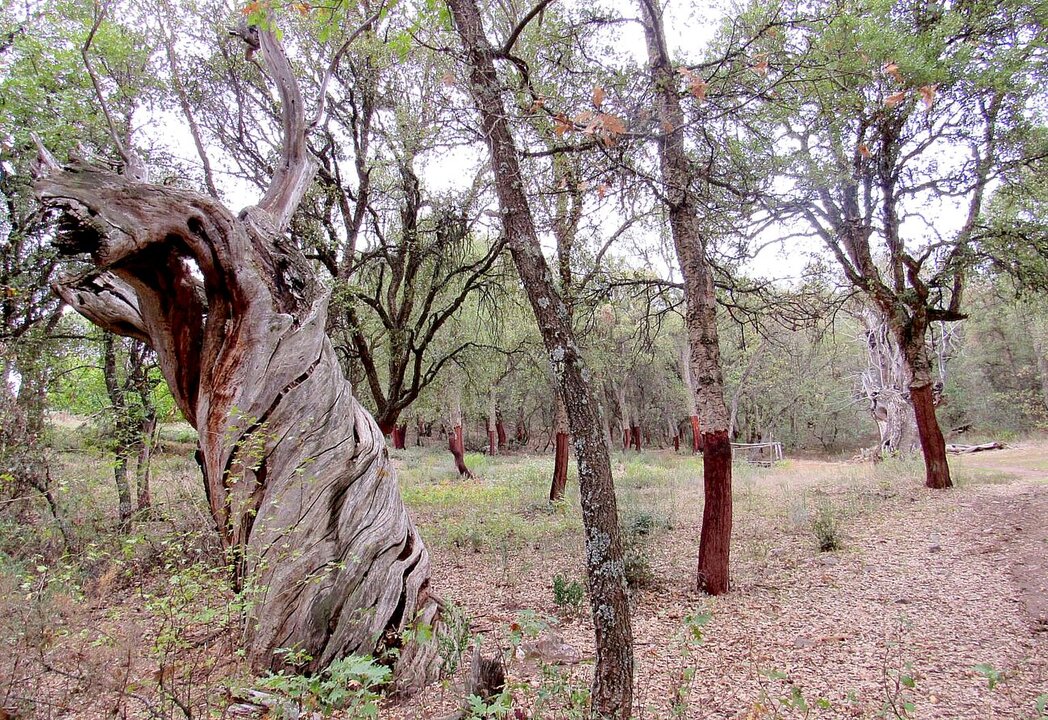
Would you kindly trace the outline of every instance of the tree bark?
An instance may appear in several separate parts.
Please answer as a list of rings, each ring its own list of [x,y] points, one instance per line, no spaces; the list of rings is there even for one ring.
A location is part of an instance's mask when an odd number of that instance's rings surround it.
[[[499,452],[505,452],[508,448],[508,437],[501,411],[496,411],[496,430]]]
[[[494,386],[489,392],[489,400],[487,424],[489,455],[493,456],[497,455],[498,449],[498,433],[497,429],[498,423],[497,400],[494,389]]]
[[[312,657],[304,669],[315,672],[340,656],[399,648],[394,675],[398,689],[406,693],[433,679],[440,668],[435,644],[403,640],[403,631],[419,623],[438,624],[440,604],[429,590],[429,556],[400,498],[394,472],[375,421],[355,399],[325,332],[329,294],[300,250],[283,233],[312,176],[302,99],[286,56],[271,32],[253,34],[280,93],[284,142],[271,185],[258,205],[233,214],[214,199],[174,187],[153,185],[82,166],[61,170],[43,152],[37,197],[62,213],[56,245],[65,255],[90,255],[91,271],[63,281],[56,289],[71,307],[104,328],[146,341],[154,349],[177,406],[200,435],[198,454],[211,514],[234,563],[235,583],[251,598],[247,638],[248,658],[257,670],[283,668],[282,648],[296,648]]]
[[[726,593],[729,588],[729,557],[732,522],[731,482],[732,474],[729,420],[725,401],[716,318],[716,300],[712,271],[706,259],[707,243],[699,225],[696,200],[692,189],[698,180],[684,148],[685,120],[677,90],[677,74],[672,65],[665,40],[662,14],[656,0],[639,0],[644,21],[650,71],[655,89],[656,110],[661,130],[657,142],[665,202],[677,257],[684,280],[685,319],[690,351],[690,367],[696,388],[696,401],[703,427],[705,500],[700,544],[697,582],[700,589],[712,595]]]
[[[602,436],[598,405],[569,320],[569,311],[556,289],[535,228],[519,164],[519,155],[508,124],[501,84],[494,66],[494,51],[484,32],[476,0],[447,0],[467,57],[470,87],[489,151],[504,229],[514,261],[533,310],[567,413],[578,466],[583,522],[585,530],[587,576],[595,634],[596,658],[590,714],[593,718],[625,719],[631,715],[633,666],[632,635],[616,501],[607,447]]]
[[[702,440],[700,426],[700,421],[698,415],[692,415],[689,417],[692,433],[692,454],[698,454],[702,449]]]
[[[132,510],[132,501],[130,487],[128,480],[128,469],[134,446],[133,436],[135,424],[128,405],[124,383],[118,375],[117,365],[116,338],[111,332],[103,332],[103,375],[108,397],[112,406],[114,423],[114,478],[117,491],[119,523],[122,530],[126,532],[130,526]]]
[[[567,469],[569,457],[568,447],[569,443],[567,410],[558,395],[556,402],[555,421],[555,460],[549,496],[550,502],[555,502],[564,498],[567,482]]]

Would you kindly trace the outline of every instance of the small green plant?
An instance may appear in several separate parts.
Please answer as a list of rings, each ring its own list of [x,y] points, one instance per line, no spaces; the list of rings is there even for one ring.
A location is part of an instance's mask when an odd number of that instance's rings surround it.
[[[986,678],[990,690],[995,689],[1005,678],[1005,673],[997,670],[989,663],[981,663],[973,667],[974,671]]]
[[[822,504],[816,511],[811,520],[811,530],[814,535],[819,552],[829,552],[839,550],[843,545],[840,524],[834,508],[828,504]]]
[[[504,718],[508,716],[512,706],[512,696],[507,689],[486,701],[477,695],[470,695],[467,699],[467,713],[466,717],[472,720],[483,720],[491,718]]]
[[[784,711],[792,716],[809,717],[813,709],[824,710],[832,709],[832,704],[827,698],[821,697],[810,699],[805,697],[803,689],[798,685],[792,682],[787,674],[777,669],[757,672],[761,687],[758,706],[765,714],[777,718],[783,716]]]
[[[345,710],[348,718],[376,718],[378,714],[379,689],[390,681],[391,673],[390,668],[377,664],[372,657],[351,655],[333,662],[324,670],[312,676],[283,673],[269,674],[258,681],[257,686],[292,701],[289,706],[270,707],[270,712],[283,712],[289,717],[297,717],[301,709],[309,713],[319,713],[321,717],[329,717],[337,710]],[[309,661],[300,653],[292,653],[293,658],[298,661]]]
[[[573,682],[570,672],[564,671],[553,665],[543,664],[541,668],[542,676],[532,711],[532,718],[538,719],[547,717],[568,720],[581,720],[585,717],[590,698],[589,689],[584,685]]]
[[[672,716],[682,718],[687,715],[691,690],[698,670],[694,665],[694,655],[704,638],[705,628],[712,618],[712,614],[707,611],[698,611],[685,615],[684,620],[684,627],[681,639],[680,668],[673,696],[673,702],[671,709]]]
[[[581,610],[585,596],[584,586],[577,580],[569,580],[558,573],[553,579],[553,597],[555,605],[562,611],[574,614],[578,614]]]

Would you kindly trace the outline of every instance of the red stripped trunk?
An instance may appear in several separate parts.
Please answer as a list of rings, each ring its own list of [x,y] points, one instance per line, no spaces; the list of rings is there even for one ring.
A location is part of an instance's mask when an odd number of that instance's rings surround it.
[[[631,433],[629,427],[623,427],[623,433],[622,448],[624,451],[629,449],[631,440]]]
[[[926,486],[935,489],[942,489],[953,487],[947,459],[945,441],[936,417],[932,385],[926,385],[922,387],[910,389],[910,396],[914,411],[926,469]]]
[[[699,418],[697,415],[692,415],[690,418],[692,433],[692,454],[698,454],[702,448],[702,442]]]
[[[550,501],[553,502],[564,498],[567,481],[567,472],[569,453],[569,434],[565,432],[557,432],[555,443],[555,461],[550,493]]]
[[[680,435],[675,433],[673,437],[673,444],[675,452],[679,452],[680,448]]]
[[[731,444],[726,430],[703,433],[704,454],[703,473],[705,498],[700,543],[698,570],[698,584],[700,590],[711,595],[723,594],[729,590],[729,554],[732,523],[732,500],[731,487],[732,475]]]
[[[499,414],[496,423],[497,445],[500,452],[504,452],[508,445],[508,439],[507,434],[503,420]]]
[[[497,432],[494,430],[488,430],[489,450],[489,455],[494,456],[497,454],[498,447]]]
[[[465,464],[464,457],[464,448],[462,436],[462,426],[457,426],[448,434],[449,450],[453,455],[456,467],[461,477],[471,478],[475,477]]]
[[[642,451],[641,435],[641,431],[640,427],[636,425],[632,425],[629,430],[630,442],[633,448],[638,453]]]

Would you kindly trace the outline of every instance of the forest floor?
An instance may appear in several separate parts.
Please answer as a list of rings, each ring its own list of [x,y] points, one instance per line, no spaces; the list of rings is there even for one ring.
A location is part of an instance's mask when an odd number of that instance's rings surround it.
[[[703,597],[693,587],[702,504],[700,459],[659,451],[615,455],[614,469],[632,580],[637,718],[1048,718],[1038,704],[1048,700],[1048,442],[1040,439],[1003,450],[950,459],[958,487],[948,492],[926,491],[918,462],[867,464],[791,459],[768,468],[736,463],[733,591],[720,599]],[[187,448],[183,452],[159,456],[154,484],[157,515],[118,541],[112,532],[111,468],[100,455],[74,448],[60,456],[59,484],[81,535],[81,553],[74,561],[25,559],[0,566],[0,708],[36,706],[35,718],[161,717],[222,716],[231,688],[252,683],[237,652],[239,616]],[[466,455],[478,478],[460,481],[445,451],[411,449],[393,452],[403,494],[430,549],[434,588],[450,605],[449,616],[481,641],[486,654],[505,651],[513,705],[529,718],[579,718],[593,668],[592,631],[585,600],[577,482],[570,477],[568,502],[549,507],[550,457]],[[455,675],[403,704],[383,703],[380,718],[448,718],[461,708],[466,658]],[[19,537],[17,526],[0,527],[5,553],[40,545],[41,527]],[[540,638],[542,647],[580,655],[579,662],[560,664],[529,652]],[[818,542],[838,548],[820,553]]]
[[[636,718],[744,718],[777,717],[872,718],[1038,718],[1048,690],[1048,445],[1030,443],[1012,449],[951,459],[958,488],[948,493],[925,490],[919,465],[894,462],[878,466],[791,460],[769,469],[737,465],[732,593],[714,600],[692,589],[702,504],[700,488],[688,460],[665,455],[665,466],[638,467],[635,459],[621,457],[616,473],[625,528],[654,525],[639,543],[651,569],[648,585],[635,591]],[[570,689],[584,690],[592,671],[592,630],[585,611],[577,613],[554,597],[554,577],[582,580],[581,539],[532,506],[522,552],[508,552],[484,536],[483,527],[502,521],[472,506],[461,515],[416,504],[421,524],[433,539],[434,585],[472,618],[472,630],[485,636],[488,651],[514,643],[511,626],[561,639],[581,651],[582,664],[554,669],[518,659],[507,667],[517,702],[536,717],[573,718]],[[463,694],[459,683],[436,687],[406,706],[390,709],[389,717],[422,718],[450,716]],[[482,468],[476,488],[498,487],[500,460]],[[818,552],[814,528],[842,546],[834,552]],[[700,644],[689,630],[702,622]]]

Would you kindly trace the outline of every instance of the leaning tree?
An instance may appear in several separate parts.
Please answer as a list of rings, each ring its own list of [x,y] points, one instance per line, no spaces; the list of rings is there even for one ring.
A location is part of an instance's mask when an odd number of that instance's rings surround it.
[[[240,34],[261,57],[280,98],[282,145],[269,186],[259,203],[235,214],[212,197],[176,187],[150,184],[136,168],[131,151],[113,135],[126,170],[120,175],[80,160],[61,168],[42,147],[35,190],[42,204],[59,212],[56,246],[63,255],[87,260],[76,274],[67,275],[54,287],[66,303],[102,328],[149,343],[179,408],[199,434],[198,456],[210,509],[232,563],[236,584],[249,600],[248,654],[256,668],[280,668],[282,648],[294,648],[311,656],[306,670],[316,670],[342,655],[398,649],[395,673],[400,690],[413,690],[435,675],[439,664],[434,647],[405,642],[403,631],[417,623],[437,623],[440,603],[430,592],[428,554],[403,504],[380,430],[354,396],[325,333],[329,292],[286,229],[315,172],[315,162],[305,143],[312,124],[287,56],[273,32],[244,27]]]

